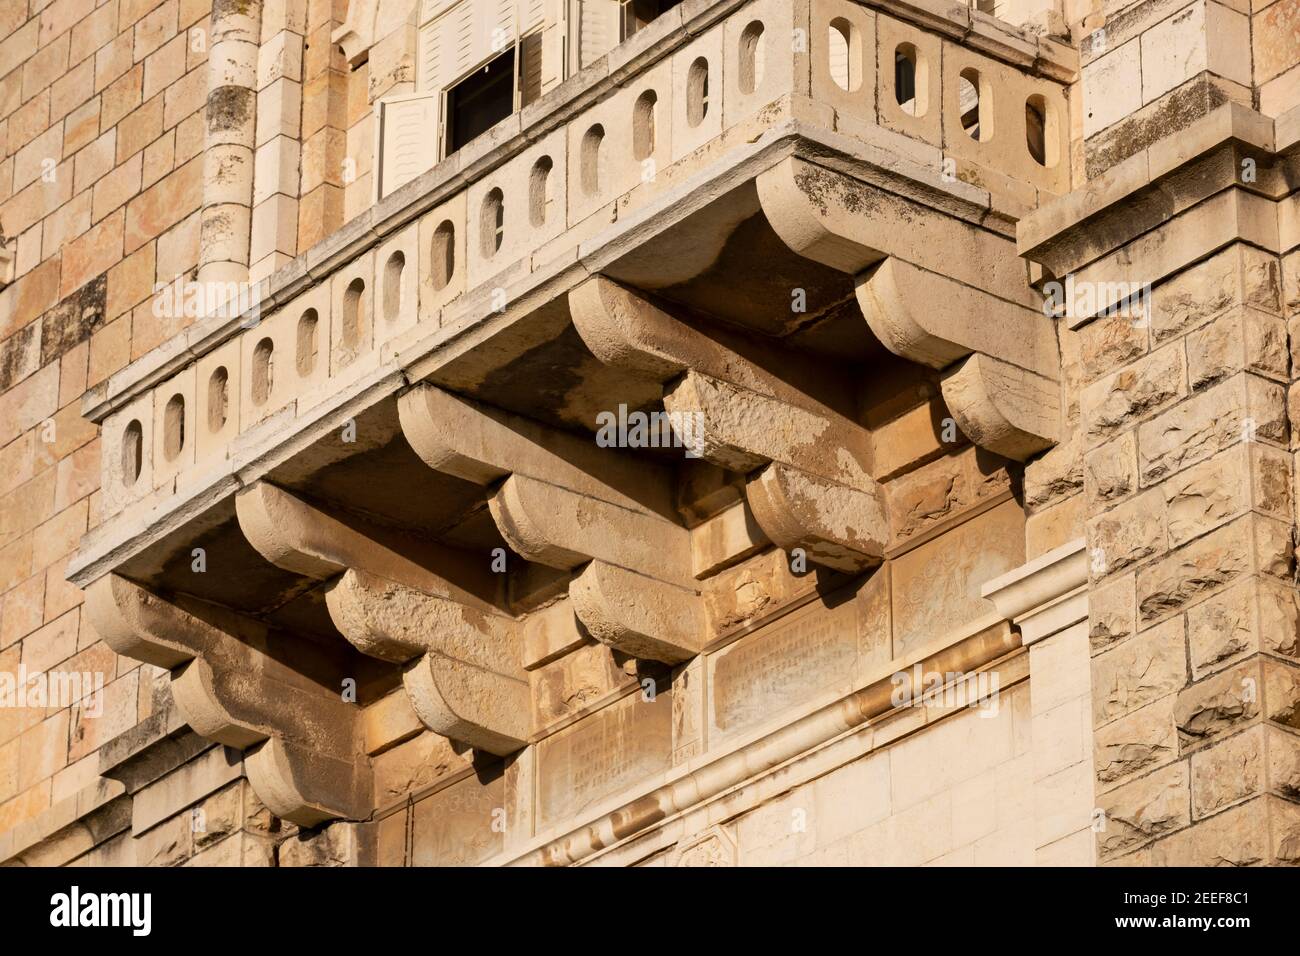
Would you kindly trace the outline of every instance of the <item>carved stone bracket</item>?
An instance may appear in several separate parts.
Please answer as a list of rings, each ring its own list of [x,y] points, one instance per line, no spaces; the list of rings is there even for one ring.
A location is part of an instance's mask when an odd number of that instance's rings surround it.
[[[884,346],[901,357],[940,370],[950,370],[941,390],[958,426],[973,442],[1007,457],[1023,460],[1054,445],[1061,431],[1060,358],[1054,325],[1036,304],[1024,262],[1017,256],[1013,240],[947,212],[793,157],[758,177],[759,200],[771,225],[794,252],[855,276],[857,298],[868,325]]]
[[[334,624],[355,648],[368,655],[404,665],[403,682],[415,712],[432,731],[495,754],[506,755],[525,745],[528,734],[528,684],[520,662],[515,621],[497,608],[492,600],[500,585],[484,561],[474,561],[452,550],[402,538],[350,516],[344,519],[263,481],[242,492],[235,503],[242,530],[256,549],[277,566],[332,583],[325,600]]]
[[[307,827],[332,818],[363,818],[370,809],[370,771],[356,759],[358,707],[343,700],[339,688],[322,686],[275,658],[275,633],[262,624],[222,607],[183,597],[168,601],[117,575],[109,573],[88,587],[85,607],[92,627],[116,653],[172,670],[172,696],[181,714],[198,735],[238,748],[252,748],[244,759],[249,780],[261,800],[278,816]]]
[[[536,564],[576,574],[569,588],[576,616],[595,638],[628,655],[675,664],[698,653],[703,617],[692,574],[689,532],[676,521],[670,470],[518,416],[485,406],[424,384],[403,395],[398,410],[409,443],[429,467],[490,488],[489,510],[501,535],[517,554]]]
[[[774,543],[785,549],[803,548],[811,562],[854,571],[880,562],[887,533],[883,493],[872,475],[871,433],[820,400],[816,369],[802,367],[800,357],[756,355],[756,346],[743,355],[723,337],[715,338],[689,326],[637,292],[597,275],[569,293],[574,325],[590,349],[606,363],[664,383],[664,407],[692,452],[723,468],[752,475],[745,491],[756,522]]]

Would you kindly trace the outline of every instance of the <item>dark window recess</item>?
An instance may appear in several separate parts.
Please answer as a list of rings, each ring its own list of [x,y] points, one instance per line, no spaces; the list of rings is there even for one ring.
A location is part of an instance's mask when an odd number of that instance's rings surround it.
[[[679,4],[682,0],[623,0],[621,14],[621,39],[625,40],[658,17]]]
[[[1045,129],[1046,123],[1045,110],[1032,98],[1026,102],[1026,136],[1028,149],[1033,159],[1040,165],[1046,165],[1046,146]]]
[[[447,94],[447,153],[451,154],[510,115],[514,108],[515,51],[513,46],[449,90]]]
[[[542,81],[542,33],[536,32],[523,37],[519,44],[521,62],[519,83],[520,89],[520,107],[526,107],[540,98]]]
[[[915,86],[915,63],[900,51],[895,53],[895,84],[896,100],[900,105],[914,100],[916,95]]]

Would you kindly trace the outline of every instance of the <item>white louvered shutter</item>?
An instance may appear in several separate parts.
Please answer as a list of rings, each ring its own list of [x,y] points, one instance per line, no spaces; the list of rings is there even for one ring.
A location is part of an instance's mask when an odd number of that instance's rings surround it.
[[[442,94],[438,92],[424,92],[393,97],[380,100],[380,150],[378,196],[382,198],[433,166],[438,161],[438,105]]]
[[[602,56],[619,43],[621,6],[618,0],[580,0],[579,33],[579,66],[585,67]]]

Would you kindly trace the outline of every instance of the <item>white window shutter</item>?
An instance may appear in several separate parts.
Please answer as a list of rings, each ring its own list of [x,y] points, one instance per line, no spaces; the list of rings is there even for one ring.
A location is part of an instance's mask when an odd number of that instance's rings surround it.
[[[547,0],[518,0],[519,22],[519,29],[521,34],[547,25],[546,18],[548,6],[555,6]]]
[[[438,106],[442,93],[433,91],[397,96],[380,100],[379,132],[380,142],[378,197],[382,199],[410,180],[432,167],[438,159]]]
[[[517,19],[516,0],[478,0],[474,4],[477,14],[476,28],[479,42],[473,66],[483,63],[508,50],[518,35],[516,31]]]
[[[580,67],[585,67],[605,54],[619,43],[621,7],[619,0],[581,0],[579,30]]]

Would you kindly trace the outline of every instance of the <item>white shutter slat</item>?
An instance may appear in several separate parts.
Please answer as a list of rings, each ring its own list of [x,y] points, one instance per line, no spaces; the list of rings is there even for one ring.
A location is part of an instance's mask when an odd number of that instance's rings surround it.
[[[581,0],[579,30],[579,40],[580,66],[585,67],[612,49],[619,41],[620,3],[616,0]]]
[[[433,166],[437,159],[438,104],[441,95],[438,91],[402,96],[380,101],[381,143],[379,197],[382,198]]]

